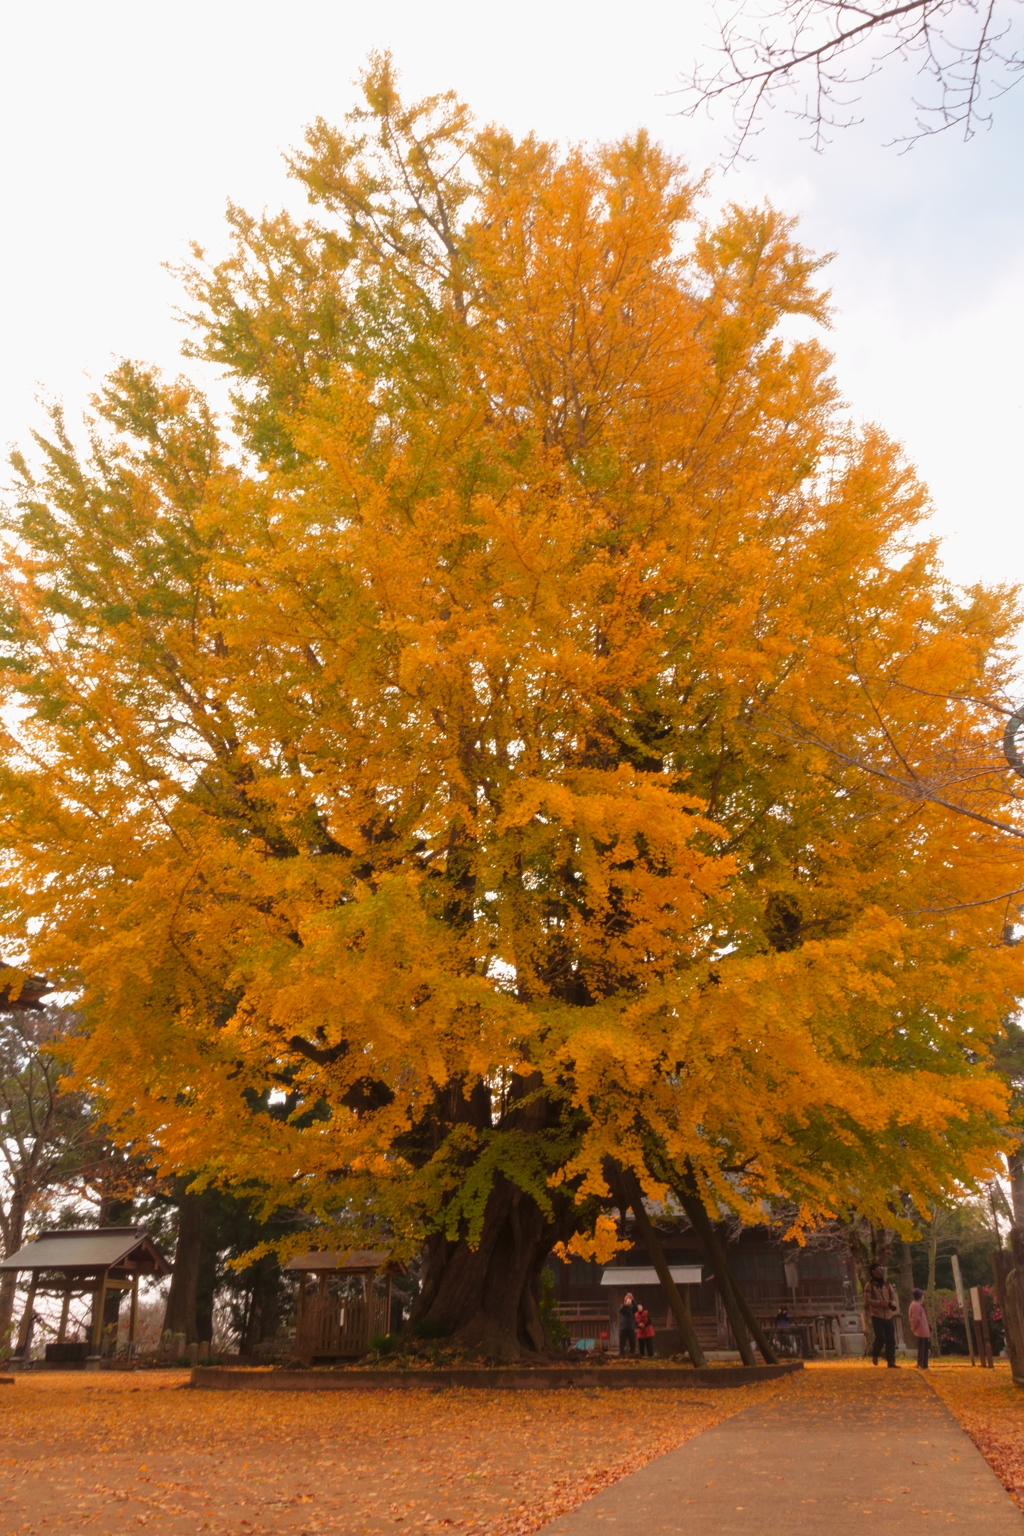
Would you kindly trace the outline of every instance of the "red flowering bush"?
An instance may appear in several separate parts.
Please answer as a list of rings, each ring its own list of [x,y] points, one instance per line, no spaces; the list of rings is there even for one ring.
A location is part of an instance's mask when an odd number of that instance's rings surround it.
[[[939,1302],[936,1309],[936,1334],[941,1353],[967,1355],[968,1351],[966,1331],[962,1310],[956,1298],[948,1298]],[[988,1318],[993,1353],[997,1355],[1003,1350],[1004,1334],[1001,1311],[993,1287],[985,1286],[979,1288]]]

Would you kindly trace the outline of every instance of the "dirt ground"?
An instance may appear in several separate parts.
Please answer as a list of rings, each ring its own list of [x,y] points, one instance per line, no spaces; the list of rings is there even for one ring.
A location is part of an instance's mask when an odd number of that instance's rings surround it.
[[[177,1536],[207,1531],[226,1536],[349,1536],[433,1527],[497,1536],[524,1536],[621,1476],[788,1383],[709,1391],[618,1390],[492,1393],[468,1390],[333,1394],[220,1392],[187,1389],[188,1372],[42,1373],[27,1375],[0,1389],[0,1532],[36,1536],[61,1530],[91,1536],[125,1536],[142,1531]]]
[[[494,1393],[472,1390],[329,1394],[220,1392],[187,1389],[188,1372],[27,1374],[0,1391],[0,1534],[34,1536],[60,1531],[105,1536],[151,1531],[156,1536],[187,1536],[206,1531],[225,1536],[370,1536],[400,1530],[443,1528],[486,1536],[526,1536],[647,1461],[774,1392],[809,1393],[823,1402],[843,1396],[846,1373],[873,1369],[868,1362],[816,1363],[789,1381],[716,1391],[656,1389]],[[958,1361],[934,1361],[927,1380],[975,1441],[1005,1485],[1024,1508],[1024,1390],[1015,1387],[1004,1362],[985,1372]]]

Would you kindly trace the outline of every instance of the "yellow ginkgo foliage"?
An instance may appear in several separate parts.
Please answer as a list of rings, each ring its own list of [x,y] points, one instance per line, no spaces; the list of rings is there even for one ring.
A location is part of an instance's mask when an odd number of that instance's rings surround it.
[[[866,749],[897,721],[910,765],[983,751],[984,722],[970,701],[1000,685],[1017,614],[1006,593],[955,593],[917,527],[926,499],[891,443],[844,423],[819,342],[786,339],[786,317],[824,318],[814,263],[775,211],[734,209],[706,228],[685,170],[644,137],[571,152],[475,126],[453,97],[403,106],[386,58],[367,71],[365,108],[340,132],[318,122],[292,166],[315,206],[307,223],[233,213],[230,256],[192,268],[193,350],[228,370],[235,420],[222,427],[195,389],[126,363],[98,396],[89,451],[79,454],[57,416],[9,514],[5,584],[4,948],[82,999],[77,1074],[102,1096],[111,1125],[165,1168],[252,1191],[322,1222],[328,1240],[426,1252],[420,1311],[497,1356],[544,1344],[537,1283],[552,1246],[593,1232],[614,1166],[748,1217],[784,1205],[798,1225],[850,1208],[881,1218],[907,1193],[920,1202],[990,1168],[1006,1109],[988,1050],[1021,985],[1020,951],[1003,943],[999,893],[1024,884],[1021,850],[978,821],[896,795],[812,745],[813,731]],[[977,802],[1008,815],[1001,780],[987,777]]]

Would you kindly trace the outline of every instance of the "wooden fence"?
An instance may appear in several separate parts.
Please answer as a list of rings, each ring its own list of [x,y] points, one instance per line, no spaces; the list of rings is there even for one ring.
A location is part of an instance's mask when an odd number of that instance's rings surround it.
[[[368,1300],[343,1299],[326,1294],[300,1292],[296,1318],[295,1355],[303,1361],[356,1358],[368,1353],[372,1336],[388,1333],[389,1325],[389,1296],[371,1294]]]

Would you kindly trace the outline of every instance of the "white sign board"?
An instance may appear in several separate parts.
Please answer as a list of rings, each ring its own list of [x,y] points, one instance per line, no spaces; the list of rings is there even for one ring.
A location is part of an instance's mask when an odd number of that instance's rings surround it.
[[[956,1291],[964,1322],[970,1360],[973,1367],[975,1357],[971,1326],[969,1321],[958,1255],[951,1255],[951,1261]]]
[[[626,1287],[638,1285],[656,1285],[660,1283],[657,1272],[653,1266],[641,1267],[630,1267],[623,1266],[605,1268],[602,1274],[601,1285],[606,1286]],[[698,1285],[702,1283],[702,1268],[698,1266],[670,1266],[669,1273],[676,1285]]]

